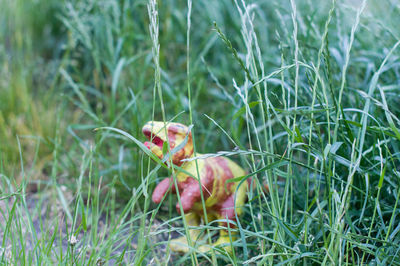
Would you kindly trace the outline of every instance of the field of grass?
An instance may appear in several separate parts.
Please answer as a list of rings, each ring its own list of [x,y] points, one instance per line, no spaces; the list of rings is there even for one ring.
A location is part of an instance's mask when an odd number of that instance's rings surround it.
[[[400,4],[398,0],[220,0],[216,1],[136,0],[0,0],[0,265],[111,265],[120,263],[124,265],[227,265],[369,264],[400,265]],[[254,175],[255,187],[250,193],[236,229],[239,238],[233,242],[234,251],[231,255],[218,248],[203,254],[195,244],[187,255],[169,251],[168,242],[186,231],[181,216],[175,210],[176,195],[169,195],[159,207],[150,200],[155,184],[172,173],[150,159],[136,142],[145,140],[140,128],[149,120],[174,121],[193,126],[196,152],[228,156]],[[219,228],[215,222],[199,228],[215,236]]]

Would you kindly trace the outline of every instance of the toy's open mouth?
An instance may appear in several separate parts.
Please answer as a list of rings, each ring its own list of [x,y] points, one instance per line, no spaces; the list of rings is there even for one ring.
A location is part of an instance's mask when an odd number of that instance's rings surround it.
[[[143,130],[144,135],[147,137],[150,142],[146,141],[144,144],[148,149],[152,149],[155,146],[159,147],[162,151],[164,141],[159,137],[153,134],[153,136],[150,131],[145,130],[144,132]]]

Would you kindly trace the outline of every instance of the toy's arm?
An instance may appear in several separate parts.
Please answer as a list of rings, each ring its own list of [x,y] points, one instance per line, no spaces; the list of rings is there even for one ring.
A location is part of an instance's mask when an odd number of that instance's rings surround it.
[[[181,194],[181,201],[184,214],[185,213],[191,210],[195,202],[197,202],[201,197],[200,191],[199,189],[199,185],[197,182],[193,182],[193,183],[186,187]],[[176,205],[176,206],[179,213],[180,209],[179,201]]]
[[[159,183],[156,187],[152,195],[152,199],[154,203],[160,203],[165,194],[167,193],[170,187],[171,187],[171,192],[175,193],[175,188],[172,181],[172,180],[171,176],[170,178],[166,178]]]
[[[185,213],[191,210],[195,202],[196,202],[200,201],[201,197],[200,189],[199,188],[199,184],[197,180],[193,179],[193,182],[185,188],[182,192],[180,196],[181,198],[182,207],[184,212]],[[204,197],[207,198],[205,193],[209,193],[208,187],[209,189],[211,184],[212,186],[212,180],[202,180],[201,184]],[[176,207],[179,213],[180,210],[179,201],[176,206]]]

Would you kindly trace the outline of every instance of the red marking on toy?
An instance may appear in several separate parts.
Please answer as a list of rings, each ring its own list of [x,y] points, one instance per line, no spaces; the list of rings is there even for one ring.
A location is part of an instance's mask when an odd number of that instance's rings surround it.
[[[170,131],[168,131],[168,138],[170,145],[170,147],[171,149],[175,147],[175,142],[176,138],[174,133]]]

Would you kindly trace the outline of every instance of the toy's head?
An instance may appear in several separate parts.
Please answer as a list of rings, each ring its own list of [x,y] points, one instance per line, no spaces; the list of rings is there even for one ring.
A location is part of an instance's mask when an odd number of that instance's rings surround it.
[[[187,135],[187,141],[184,147],[174,153],[172,157],[173,164],[179,166],[182,164],[181,160],[187,158],[191,157],[193,153],[193,149],[192,136],[190,131],[188,127],[182,124],[178,123],[168,123],[153,121],[148,121],[144,126],[142,130],[144,135],[150,140],[145,142],[144,145],[151,150],[153,154],[154,154],[161,159],[164,157],[163,150],[163,146],[166,141],[168,141],[170,146],[171,151],[176,147],[183,143]]]

